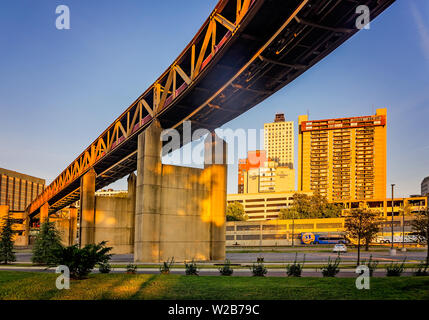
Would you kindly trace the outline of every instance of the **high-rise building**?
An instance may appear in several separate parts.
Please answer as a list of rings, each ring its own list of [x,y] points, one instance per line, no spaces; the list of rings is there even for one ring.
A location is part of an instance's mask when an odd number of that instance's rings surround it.
[[[267,157],[271,160],[277,162],[279,166],[284,167],[294,168],[294,125],[293,121],[286,121],[284,115],[285,114],[276,114],[274,122],[264,124],[264,148],[267,153]]]
[[[425,178],[424,178],[421,184],[421,195],[424,196],[428,195],[429,193],[429,176]]]
[[[299,116],[298,190],[318,192],[329,200],[336,202],[358,200],[385,199],[386,193],[386,109],[377,109],[376,114],[372,116],[319,120],[308,120],[308,116]]]
[[[247,158],[239,160],[238,169],[238,193],[247,193],[247,181],[249,170],[256,169],[264,165],[267,160],[266,153],[264,150],[258,150],[254,151],[248,151]],[[245,181],[246,183],[246,189],[245,186]]]
[[[288,167],[280,167],[275,161],[266,161],[264,166],[251,169],[244,173],[243,178],[243,192],[239,193],[255,193],[278,192],[295,191],[295,177],[294,170]]]
[[[288,167],[279,166],[278,163],[267,158],[265,151],[261,150],[249,151],[247,159],[240,159],[238,169],[238,194],[274,192],[282,192],[295,190],[295,177],[294,170]]]
[[[6,169],[0,168],[0,205],[4,205],[9,206],[9,211],[25,211],[26,207],[43,191],[45,184],[45,180]]]

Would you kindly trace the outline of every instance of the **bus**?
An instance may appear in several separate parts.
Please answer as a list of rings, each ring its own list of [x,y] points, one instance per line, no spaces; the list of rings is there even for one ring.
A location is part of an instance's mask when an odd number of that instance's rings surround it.
[[[305,232],[307,233],[302,233],[300,234],[301,244],[340,244],[340,243],[344,244],[348,243],[348,242],[344,235],[338,233],[338,234],[325,233],[327,234],[320,233],[317,233]]]
[[[401,242],[408,243],[418,243],[418,237],[416,233],[405,233],[403,237],[401,233],[395,234],[394,232],[393,242],[396,243],[403,243]],[[392,240],[391,234],[385,234],[383,235],[379,235],[375,238],[375,242],[377,243],[386,244],[390,244]]]

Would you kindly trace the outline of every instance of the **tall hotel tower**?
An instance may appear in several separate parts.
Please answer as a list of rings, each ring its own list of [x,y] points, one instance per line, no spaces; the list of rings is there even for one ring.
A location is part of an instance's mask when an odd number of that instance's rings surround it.
[[[329,200],[335,202],[361,200],[384,199],[386,195],[386,109],[377,109],[376,114],[372,116],[318,120],[308,120],[308,115],[299,116],[298,190],[318,192]]]
[[[293,121],[285,121],[284,114],[276,114],[274,123],[264,123],[264,147],[268,158],[273,161],[277,162],[280,167],[289,167],[290,169],[294,169],[294,125]]]

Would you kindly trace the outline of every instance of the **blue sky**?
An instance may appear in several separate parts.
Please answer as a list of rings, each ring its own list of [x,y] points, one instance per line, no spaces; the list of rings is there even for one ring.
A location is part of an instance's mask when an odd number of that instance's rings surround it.
[[[45,178],[50,182],[165,70],[191,39],[216,4],[216,0],[159,1],[115,0],[92,1],[82,0],[41,1],[27,0],[1,0],[0,8],[0,167],[18,171]],[[396,193],[403,196],[419,193],[421,181],[429,172],[429,0],[399,0],[372,23],[370,30],[363,30],[302,76],[262,103],[224,126],[229,128],[260,129],[265,122],[272,122],[275,112],[283,112],[288,120],[297,121],[298,115],[309,112],[311,119],[319,119],[373,114],[378,107],[388,108],[387,184],[396,183]],[[71,30],[56,30],[55,25],[55,7],[61,4],[69,5],[71,13]],[[236,192],[237,166],[229,167],[228,192]],[[119,180],[113,187],[121,188],[126,185]]]

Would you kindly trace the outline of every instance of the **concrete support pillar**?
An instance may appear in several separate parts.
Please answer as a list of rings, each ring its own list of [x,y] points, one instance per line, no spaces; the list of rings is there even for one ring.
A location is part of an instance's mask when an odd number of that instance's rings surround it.
[[[139,135],[138,140],[137,175],[136,194],[137,192],[136,203],[134,251],[134,261],[159,262],[160,244],[160,223],[161,203],[160,199],[162,179],[162,175],[161,150],[162,146],[160,138],[162,129],[158,121],[154,119],[154,122],[143,132]]]
[[[133,173],[131,173],[128,178],[127,180],[128,184],[128,191],[129,207],[129,211],[133,213],[135,215],[136,209],[136,194],[137,176]],[[135,216],[134,217],[132,227],[133,230],[135,230]],[[134,239],[135,235],[132,231],[132,236],[131,243],[134,243]]]
[[[30,225],[30,217],[28,211],[25,211],[24,228],[25,226],[24,233],[24,239],[23,244],[24,246],[28,246],[29,245],[29,241]]]
[[[40,211],[40,224],[42,224],[47,221],[49,221],[49,205],[47,202],[41,206]]]
[[[128,198],[131,200],[132,210],[135,211],[136,191],[137,176],[133,173],[131,173],[127,179],[128,185]]]
[[[76,207],[72,206],[69,209],[69,245],[72,245],[76,244],[77,234],[77,216],[78,210]]]
[[[81,188],[80,207],[80,239],[79,243],[81,247],[85,246],[87,244],[93,244],[95,240],[95,188],[96,172],[92,167],[81,179]]]
[[[210,260],[225,260],[225,232],[227,183],[227,145],[225,141],[218,137],[214,132],[205,139],[205,170],[208,170],[211,178],[210,199],[211,214],[210,249]]]

